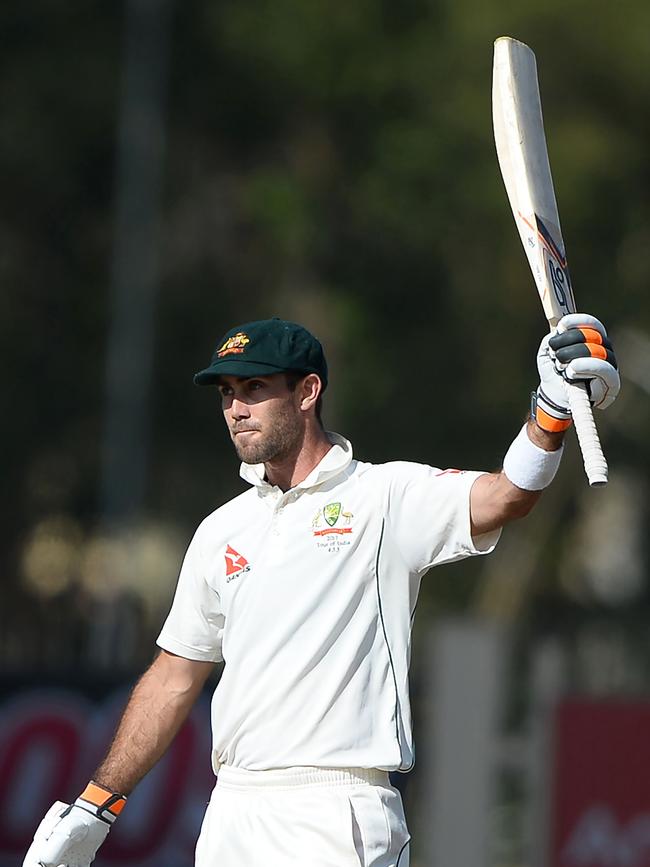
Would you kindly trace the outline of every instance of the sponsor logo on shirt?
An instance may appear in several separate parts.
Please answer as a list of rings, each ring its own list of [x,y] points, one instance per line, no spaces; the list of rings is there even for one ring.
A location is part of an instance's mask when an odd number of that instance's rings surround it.
[[[227,584],[244,573],[250,571],[250,566],[247,559],[228,544],[224,555],[226,572],[226,578]]]
[[[217,356],[220,358],[230,354],[239,354],[243,353],[246,346],[250,341],[250,339],[244,332],[239,332],[228,339],[217,352]]]
[[[351,512],[343,509],[341,502],[334,502],[326,505],[316,513],[312,521],[313,536],[344,535],[352,533],[351,521],[354,516]],[[323,527],[323,522],[327,525]]]

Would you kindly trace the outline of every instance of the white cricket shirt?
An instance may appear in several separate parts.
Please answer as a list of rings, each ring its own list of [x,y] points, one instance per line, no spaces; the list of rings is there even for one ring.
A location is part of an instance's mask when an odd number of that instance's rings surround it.
[[[222,763],[254,771],[302,766],[408,769],[413,761],[408,678],[411,625],[422,575],[432,566],[493,550],[500,531],[471,539],[468,492],[479,473],[440,470],[420,464],[401,462],[374,465],[353,460],[350,442],[335,434],[329,434],[333,447],[305,480],[285,493],[264,481],[264,465],[242,466],[241,474],[253,487],[213,512],[200,524],[186,554],[172,607],[157,642],[160,647],[188,659],[226,663],[212,700],[213,764],[216,771]]]

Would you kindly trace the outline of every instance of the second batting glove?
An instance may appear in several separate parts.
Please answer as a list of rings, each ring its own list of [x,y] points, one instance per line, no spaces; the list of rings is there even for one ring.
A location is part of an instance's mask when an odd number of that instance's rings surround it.
[[[23,863],[23,867],[88,867],[95,858],[97,850],[104,841],[112,825],[126,802],[126,797],[91,782],[72,806],[58,801],[50,808],[38,828]]]

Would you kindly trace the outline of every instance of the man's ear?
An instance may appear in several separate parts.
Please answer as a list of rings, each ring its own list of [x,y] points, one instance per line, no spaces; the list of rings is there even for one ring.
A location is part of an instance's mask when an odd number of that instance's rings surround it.
[[[300,406],[301,410],[307,411],[313,406],[315,407],[318,398],[322,391],[322,384],[319,376],[315,373],[311,373],[306,375],[300,384],[300,397],[301,395]]]

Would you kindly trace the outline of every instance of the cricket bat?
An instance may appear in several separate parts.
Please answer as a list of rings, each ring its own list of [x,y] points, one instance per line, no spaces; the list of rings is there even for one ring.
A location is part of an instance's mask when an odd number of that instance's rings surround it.
[[[494,133],[499,164],[514,217],[548,322],[553,331],[561,317],[576,310],[559,219],[544,131],[535,55],[527,45],[509,37],[500,37],[495,41],[492,92]],[[586,390],[584,384],[565,383],[571,412],[583,457],[589,485],[606,485],[608,469],[599,440]]]

